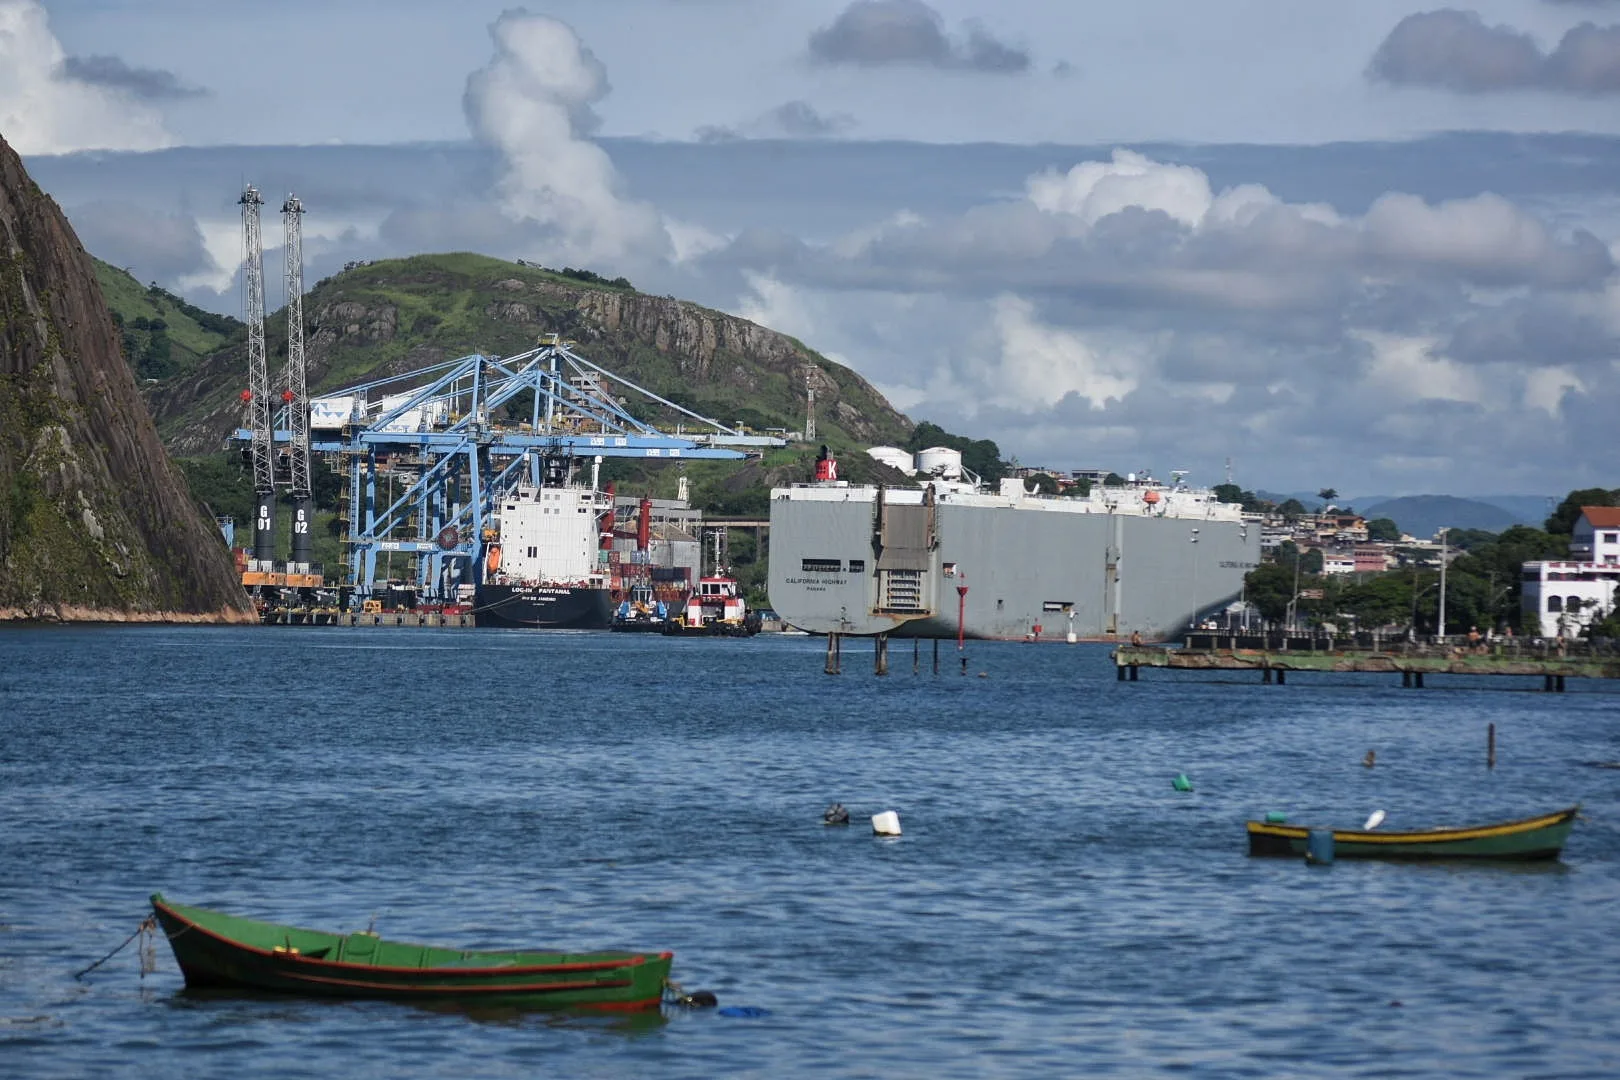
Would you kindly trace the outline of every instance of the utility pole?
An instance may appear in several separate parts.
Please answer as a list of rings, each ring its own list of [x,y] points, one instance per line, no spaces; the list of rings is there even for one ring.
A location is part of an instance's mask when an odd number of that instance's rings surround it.
[[[284,258],[288,352],[283,399],[290,414],[290,491],[293,503],[292,544],[291,561],[300,567],[299,572],[307,573],[312,559],[312,532],[313,514],[306,362],[302,305],[301,218],[305,210],[297,196],[289,194],[282,208],[284,231]]]
[[[811,375],[807,369],[805,376],[805,382],[807,394],[807,414],[804,437],[806,442],[814,442],[816,438],[815,403],[815,393]]]
[[[1295,620],[1299,590],[1300,564],[1302,560],[1302,552],[1296,541],[1295,546],[1295,558],[1293,592],[1288,608],[1288,630],[1292,633],[1295,629]]]
[[[1443,644],[1446,635],[1446,585],[1447,563],[1447,536],[1448,528],[1442,527],[1439,531],[1441,543],[1439,590],[1438,605],[1438,635]]]
[[[264,293],[260,207],[263,202],[259,192],[250,185],[244,190],[239,202],[242,208],[244,251],[244,281],[248,344],[249,386],[247,394],[256,505],[253,548],[253,558],[265,564],[273,563],[275,542],[274,521],[275,488],[269,380],[264,340]]]

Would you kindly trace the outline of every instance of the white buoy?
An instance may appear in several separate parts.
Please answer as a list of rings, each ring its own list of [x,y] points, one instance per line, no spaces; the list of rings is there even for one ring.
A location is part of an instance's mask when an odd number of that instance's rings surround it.
[[[876,835],[889,836],[899,836],[902,832],[898,815],[896,811],[887,811],[873,815],[872,820],[873,830]]]
[[[1367,819],[1363,827],[1363,831],[1371,831],[1375,829],[1384,821],[1386,816],[1385,811],[1380,809],[1372,813]]]

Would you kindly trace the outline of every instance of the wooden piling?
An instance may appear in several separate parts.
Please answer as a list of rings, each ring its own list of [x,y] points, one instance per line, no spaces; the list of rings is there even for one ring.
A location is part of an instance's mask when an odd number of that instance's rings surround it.
[[[1487,747],[1487,767],[1493,770],[1496,762],[1496,735],[1494,722],[1488,724]]]
[[[888,676],[888,634],[880,633],[875,636],[874,660],[875,674],[879,676]]]

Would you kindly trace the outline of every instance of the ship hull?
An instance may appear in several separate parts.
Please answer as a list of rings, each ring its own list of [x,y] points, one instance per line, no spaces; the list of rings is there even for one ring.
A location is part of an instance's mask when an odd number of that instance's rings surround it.
[[[899,636],[956,637],[959,612],[965,637],[1008,640],[1114,640],[1138,634],[1145,640],[1164,640],[1184,631],[1198,612],[1208,613],[1239,597],[1245,574],[1259,564],[1259,531],[1234,514],[1172,517],[1133,506],[1122,512],[1081,511],[1054,500],[943,496],[932,509],[927,544],[914,549],[904,572],[915,575],[905,603],[897,603],[883,581],[884,548],[876,488],[777,488],[772,497],[769,595],[773,609],[791,626],[814,633],[891,634]]]
[[[475,622],[478,627],[533,629],[605,629],[611,625],[613,607],[611,595],[607,588],[519,584],[483,584],[478,587],[476,595]]]

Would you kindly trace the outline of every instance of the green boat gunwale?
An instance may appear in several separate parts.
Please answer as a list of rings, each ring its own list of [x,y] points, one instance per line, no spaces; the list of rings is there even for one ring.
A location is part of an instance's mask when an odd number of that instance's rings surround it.
[[[667,951],[655,954],[626,953],[621,959],[539,965],[501,964],[483,967],[438,965],[424,968],[339,961],[263,948],[223,935],[179,911],[160,894],[154,894],[151,900],[154,908],[184,924],[183,933],[197,932],[232,948],[280,963],[378,973],[419,976],[425,973],[461,979],[469,979],[547,973],[559,973],[612,970],[640,966],[652,960],[660,962],[673,959],[673,952]],[[594,981],[580,984],[535,983],[536,989],[603,987],[609,984]],[[506,984],[485,988],[454,987],[457,992],[476,992],[481,989],[508,991],[526,989]],[[303,932],[323,934],[329,933],[288,927]],[[399,989],[419,989],[413,986]],[[328,934],[337,938],[345,935]]]

